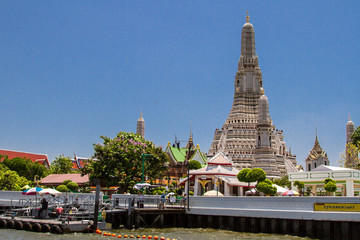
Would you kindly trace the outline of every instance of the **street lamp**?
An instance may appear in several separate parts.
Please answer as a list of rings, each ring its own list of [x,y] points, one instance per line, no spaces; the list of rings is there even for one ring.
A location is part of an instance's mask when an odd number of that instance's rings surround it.
[[[190,190],[190,186],[189,171],[189,167],[190,159],[191,157],[190,152],[192,145],[193,144],[189,141],[187,161],[187,206],[188,210],[190,210],[189,201],[190,196],[189,194]]]

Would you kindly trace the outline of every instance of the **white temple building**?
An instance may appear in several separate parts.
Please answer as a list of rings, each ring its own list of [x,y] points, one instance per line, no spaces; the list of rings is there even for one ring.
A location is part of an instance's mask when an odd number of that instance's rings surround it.
[[[255,183],[251,183],[249,187],[248,183],[241,182],[237,179],[237,175],[239,172],[239,170],[235,168],[233,162],[229,159],[221,152],[220,152],[208,161],[208,165],[200,169],[190,171],[190,180],[192,183],[194,191],[194,196],[202,196],[206,192],[214,189],[225,196],[244,196],[246,191],[250,189],[255,187]],[[187,177],[180,182],[180,185],[185,184],[185,192],[187,192]]]

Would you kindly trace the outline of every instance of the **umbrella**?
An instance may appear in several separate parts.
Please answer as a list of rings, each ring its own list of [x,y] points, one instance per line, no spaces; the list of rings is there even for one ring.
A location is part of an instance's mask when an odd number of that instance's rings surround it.
[[[277,194],[282,194],[286,192],[287,191],[289,190],[287,189],[282,187],[275,184],[272,185],[275,186],[277,189]]]
[[[165,197],[167,197],[171,196],[175,194],[174,192],[172,192],[168,193]]]
[[[215,190],[211,190],[206,192],[205,191],[204,196],[225,196],[220,192]]]
[[[43,190],[42,188],[38,187],[33,187],[35,188],[31,188],[26,190],[22,192],[22,195],[36,195],[36,193],[38,193],[42,190]]]
[[[138,189],[136,190],[141,190],[142,188],[151,186],[151,184],[147,183],[139,183],[135,184],[133,188]]]
[[[246,197],[248,195],[252,195],[256,194],[256,191],[253,187],[253,189],[246,191],[245,193]]]
[[[39,194],[46,194],[44,195],[50,194],[56,196],[61,195],[62,193],[54,189],[50,188],[46,189],[44,189],[39,192]]]
[[[281,195],[284,196],[299,196],[300,195],[297,191],[291,190],[289,190],[285,192]]]

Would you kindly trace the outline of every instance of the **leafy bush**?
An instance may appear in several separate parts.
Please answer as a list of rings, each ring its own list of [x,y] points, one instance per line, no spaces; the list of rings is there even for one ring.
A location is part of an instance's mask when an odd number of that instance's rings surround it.
[[[256,189],[262,192],[267,195],[275,195],[277,192],[277,188],[274,186],[272,186],[272,182],[270,180],[266,179],[265,180],[258,183],[256,187]]]
[[[326,183],[324,187],[327,192],[335,192],[337,189],[336,184],[333,182],[331,181],[327,183],[327,185]]]
[[[70,181],[72,182],[68,182],[66,185],[67,188],[71,191],[76,191],[78,188],[79,187],[77,183]]]
[[[189,169],[194,170],[199,169],[201,168],[201,164],[197,161],[195,160],[191,160],[189,163]]]
[[[66,185],[70,182],[72,182],[72,180],[64,180],[62,184],[65,185]]]
[[[330,178],[326,178],[324,181],[325,185],[329,182],[334,182],[336,181]]]
[[[68,189],[66,185],[59,185],[56,189],[57,191],[62,192],[68,192]]]
[[[330,178],[328,178],[324,180],[324,189],[328,192],[335,192],[337,189],[336,185],[336,181]]]

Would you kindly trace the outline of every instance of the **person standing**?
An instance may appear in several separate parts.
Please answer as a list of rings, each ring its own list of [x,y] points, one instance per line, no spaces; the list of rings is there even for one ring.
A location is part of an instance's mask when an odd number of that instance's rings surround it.
[[[48,203],[46,199],[44,198],[43,198],[40,203],[41,203],[41,207],[38,213],[38,218],[41,218],[41,215],[44,210],[47,214],[48,204]]]

